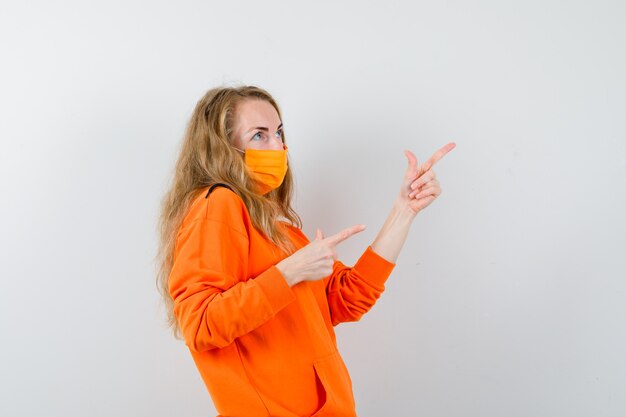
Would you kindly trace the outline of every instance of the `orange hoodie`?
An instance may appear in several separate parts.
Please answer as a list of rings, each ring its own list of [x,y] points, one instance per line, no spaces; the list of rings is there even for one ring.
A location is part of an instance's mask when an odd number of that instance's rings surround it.
[[[332,275],[318,281],[305,282],[289,287],[275,264],[287,256],[254,228],[244,202],[228,188],[216,188],[207,196],[207,186],[193,202],[178,232],[169,284],[176,316],[183,336],[220,416],[228,417],[275,416],[355,416],[355,407],[349,374],[337,350],[333,326],[345,321],[356,321],[371,308],[384,289],[384,283],[395,265],[377,255],[369,246],[352,269],[335,260]],[[310,242],[300,229],[287,225],[288,232],[297,249]]]

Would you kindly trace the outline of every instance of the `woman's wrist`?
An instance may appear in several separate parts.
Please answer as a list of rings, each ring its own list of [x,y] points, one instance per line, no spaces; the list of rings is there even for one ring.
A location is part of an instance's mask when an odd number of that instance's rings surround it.
[[[283,260],[275,265],[289,286],[290,287],[291,287],[298,283],[298,282],[294,276],[291,272],[287,263]]]
[[[415,218],[416,214],[408,205],[403,202],[399,197],[394,203],[392,208],[385,222],[373,243],[371,244],[372,250],[382,257],[390,262],[395,263],[400,252],[405,242],[409,230],[412,223]]]

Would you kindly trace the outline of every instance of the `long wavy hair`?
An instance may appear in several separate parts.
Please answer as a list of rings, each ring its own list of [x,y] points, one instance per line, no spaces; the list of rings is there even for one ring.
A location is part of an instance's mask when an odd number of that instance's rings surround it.
[[[187,125],[169,188],[162,200],[158,228],[160,240],[156,257],[157,269],[157,286],[165,304],[168,324],[176,337],[180,338],[180,330],[173,312],[174,303],[169,291],[169,276],[172,268],[174,247],[178,230],[193,200],[208,186],[217,182],[227,184],[244,202],[255,228],[288,255],[295,251],[294,245],[287,236],[280,218],[297,227],[302,228],[302,220],[290,205],[294,184],[290,161],[284,180],[280,186],[264,195],[254,192],[259,185],[247,170],[243,156],[233,148],[232,130],[236,105],[244,100],[255,99],[267,101],[275,108],[281,121],[281,114],[278,104],[268,92],[256,86],[222,87],[211,89],[198,101]],[[283,132],[283,143],[287,143]]]

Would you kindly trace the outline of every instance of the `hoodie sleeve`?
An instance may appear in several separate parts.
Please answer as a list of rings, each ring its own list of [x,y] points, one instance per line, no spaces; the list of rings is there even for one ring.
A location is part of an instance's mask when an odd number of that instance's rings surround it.
[[[233,211],[240,209],[227,200],[224,205],[217,201],[211,201],[208,215],[195,219],[180,229],[177,237],[173,264],[169,279],[169,290],[174,302],[174,312],[183,336],[190,349],[201,351],[228,346],[237,338],[250,332],[266,322],[296,298],[278,268],[272,266],[257,276],[247,279],[246,275],[248,260],[248,238],[245,229],[234,223]],[[224,197],[226,191],[218,193]]]
[[[369,245],[366,250],[353,267],[348,267],[338,260],[334,262],[332,274],[325,279],[327,297],[333,325],[350,321],[358,321],[362,315],[369,311],[384,290],[384,284],[396,265],[376,254]]]

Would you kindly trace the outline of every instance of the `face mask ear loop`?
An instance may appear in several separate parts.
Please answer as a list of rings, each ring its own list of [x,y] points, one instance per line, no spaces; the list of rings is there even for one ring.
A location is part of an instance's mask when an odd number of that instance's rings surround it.
[[[245,151],[233,146],[231,147],[236,150],[244,155],[245,155]],[[283,142],[283,149],[284,151],[288,151],[288,147]]]

